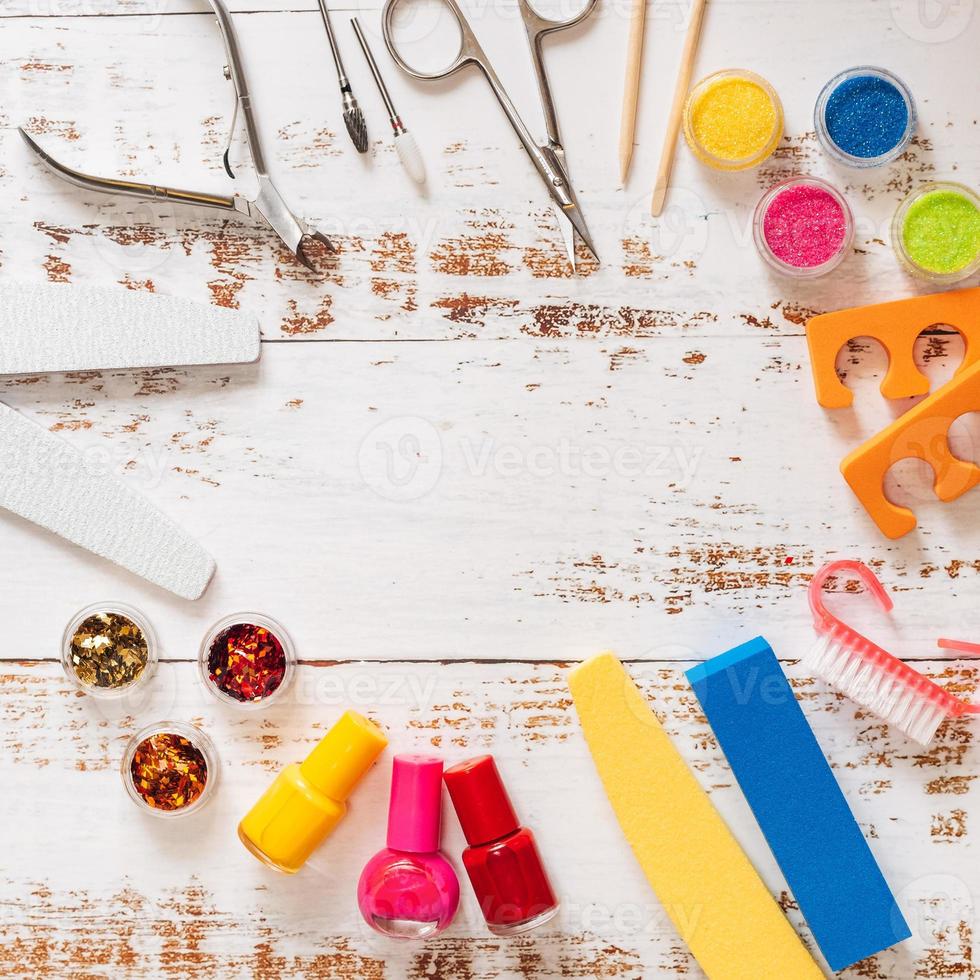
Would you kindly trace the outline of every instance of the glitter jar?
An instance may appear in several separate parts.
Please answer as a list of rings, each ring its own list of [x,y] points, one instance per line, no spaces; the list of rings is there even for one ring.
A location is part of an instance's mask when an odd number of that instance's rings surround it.
[[[200,648],[198,661],[201,680],[207,690],[220,701],[237,708],[252,709],[269,704],[284,694],[295,674],[296,658],[291,639],[282,625],[268,616],[256,613],[238,613],[224,618],[215,624],[205,636]]]
[[[66,675],[82,691],[95,697],[108,699],[122,697],[147,681],[154,671],[157,661],[157,644],[155,634],[147,618],[135,608],[120,602],[102,602],[85,607],[72,618],[63,634],[61,659]]]
[[[219,758],[213,742],[203,731],[192,725],[179,722],[162,721],[142,729],[129,740],[121,765],[121,774],[127,793],[140,809],[162,818],[172,819],[200,810],[214,794],[219,774]]]
[[[855,168],[869,168],[883,165],[895,159],[905,151],[916,125],[916,113],[910,90],[897,76],[884,69],[868,66],[859,66],[840,73],[825,85],[817,100],[814,113],[815,129],[821,146],[836,161]]]
[[[715,72],[694,85],[685,103],[683,119],[686,141],[697,158],[709,167],[724,171],[738,171],[757,166],[772,154],[782,138],[784,122],[783,111],[778,95],[768,81],[747,70],[730,69]]]
[[[753,236],[760,255],[775,271],[797,278],[811,278],[826,274],[842,261],[853,239],[853,217],[845,199],[832,185],[818,178],[805,176],[788,179],[776,185],[763,195],[756,208],[753,223]]]
[[[909,194],[896,211],[891,226],[892,244],[902,264],[912,273],[936,283],[955,283],[980,271],[980,199],[974,191],[962,184],[951,182],[930,182]]]

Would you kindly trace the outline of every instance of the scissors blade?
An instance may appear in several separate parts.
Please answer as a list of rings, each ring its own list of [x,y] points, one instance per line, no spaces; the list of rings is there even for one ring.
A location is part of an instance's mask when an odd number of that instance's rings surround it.
[[[575,230],[573,225],[565,220],[564,212],[558,204],[552,203],[551,207],[556,217],[558,227],[563,239],[568,257],[569,262],[574,272],[577,271],[575,249]]]
[[[564,150],[560,143],[551,140],[548,146],[544,149],[553,166],[559,171],[564,185],[564,194],[559,194],[554,186],[549,186],[555,212],[573,271],[577,272],[577,264],[575,252],[575,238],[576,234],[585,244],[595,260],[599,261],[592,239],[578,203],[567,169]]]
[[[599,257],[596,253],[595,246],[592,242],[592,237],[589,233],[589,227],[582,216],[582,211],[577,202],[560,209],[556,204],[555,209],[568,223],[567,229],[564,221],[559,220],[559,225],[562,230],[562,236],[565,240],[565,246],[568,250],[569,260],[572,264],[572,269],[577,272],[578,268],[575,258],[575,238],[576,234],[584,243],[592,256],[598,263]]]

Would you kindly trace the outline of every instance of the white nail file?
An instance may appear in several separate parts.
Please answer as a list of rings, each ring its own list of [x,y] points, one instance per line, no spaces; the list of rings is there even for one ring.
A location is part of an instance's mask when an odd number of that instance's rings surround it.
[[[260,326],[254,316],[181,298],[138,291],[54,284],[4,283],[0,288],[0,374],[23,374],[87,370],[254,362],[260,354]]]
[[[214,561],[205,550],[152,504],[118,479],[96,471],[83,454],[64,440],[0,402],[0,506],[85,548],[184,598],[196,599],[204,592],[215,570]]]

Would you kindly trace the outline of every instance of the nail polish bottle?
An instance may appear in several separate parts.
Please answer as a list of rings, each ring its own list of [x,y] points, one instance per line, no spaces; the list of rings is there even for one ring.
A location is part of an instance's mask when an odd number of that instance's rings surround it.
[[[360,877],[357,889],[358,906],[367,924],[383,935],[403,939],[427,939],[443,931],[455,916],[459,899],[459,883],[453,867],[439,851],[443,765],[441,759],[420,755],[403,754],[395,757],[393,763],[386,847],[369,860]]]
[[[288,874],[296,873],[326,836],[332,832],[347,812],[347,798],[387,744],[387,739],[376,725],[356,712],[347,711],[334,725],[301,763],[287,766],[242,820],[238,829],[240,841],[257,858],[276,870]]]
[[[492,756],[486,755],[465,761],[446,770],[444,779],[469,847],[463,852],[463,861],[490,931],[499,936],[511,936],[528,931],[548,921],[558,912],[559,904],[545,870],[532,832],[519,823]]]

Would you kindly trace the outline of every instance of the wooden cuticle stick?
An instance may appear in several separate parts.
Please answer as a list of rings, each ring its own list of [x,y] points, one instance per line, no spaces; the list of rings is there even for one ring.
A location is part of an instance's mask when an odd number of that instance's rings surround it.
[[[686,99],[701,32],[706,4],[706,0],[693,0],[683,49],[679,65],[673,100],[666,130],[662,152],[657,175],[652,194],[651,215],[657,217],[662,213],[669,183],[677,141],[681,124],[684,104]]]
[[[645,29],[646,0],[632,0],[626,62],[619,145],[619,157],[621,185],[625,186],[632,158],[634,142]]]

